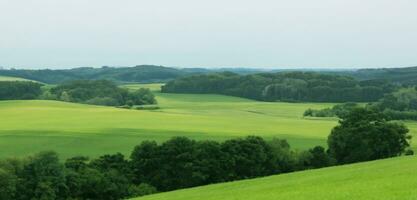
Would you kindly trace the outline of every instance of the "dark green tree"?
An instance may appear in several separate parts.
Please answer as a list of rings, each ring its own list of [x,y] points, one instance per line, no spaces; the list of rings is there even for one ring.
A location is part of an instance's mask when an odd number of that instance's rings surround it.
[[[330,155],[336,159],[338,163],[342,164],[386,158],[401,155],[409,145],[409,141],[412,137],[406,133],[410,132],[404,125],[387,121],[386,116],[379,112],[373,110],[362,108],[356,108],[351,112],[339,121],[339,125],[334,128],[328,138],[328,142]]]
[[[48,151],[46,152],[41,152],[30,158],[24,166],[22,170],[18,175],[19,179],[17,191],[18,196],[19,197],[15,199],[49,200],[64,198],[67,196],[67,187],[65,183],[65,178],[64,169],[63,165],[59,162],[58,155],[54,152]]]
[[[312,168],[320,168],[329,166],[331,164],[330,159],[324,147],[320,146],[316,146],[313,148],[308,150],[312,156],[311,159],[310,164]]]

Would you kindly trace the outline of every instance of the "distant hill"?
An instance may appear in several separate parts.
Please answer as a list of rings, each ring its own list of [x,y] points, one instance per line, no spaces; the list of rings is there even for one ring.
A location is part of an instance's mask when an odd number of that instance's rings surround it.
[[[135,199],[136,200],[228,200],[278,200],[328,200],[332,199],[345,200],[356,199],[354,200],[385,199],[397,200],[414,199],[417,195],[417,191],[415,187],[417,183],[417,176],[415,172],[417,165],[417,156],[408,156],[355,164],[291,173],[248,180],[217,184],[151,195]]]
[[[33,80],[46,83],[53,84],[61,83],[66,81],[82,79],[106,79],[115,81],[121,83],[145,83],[166,82],[170,80],[189,75],[216,72],[232,71],[241,74],[249,74],[262,72],[262,70],[243,68],[220,68],[216,69],[194,68],[177,68],[149,65],[139,65],[134,67],[102,67],[100,68],[84,67],[69,69],[61,69],[57,70],[47,69],[34,70],[24,69],[12,69],[8,70],[4,69],[0,69],[0,76],[16,77]]]
[[[24,78],[52,84],[60,83],[66,81],[80,79],[106,79],[121,82],[159,82],[173,79],[191,73],[184,70],[159,66],[143,65],[142,66],[128,67],[121,67],[119,68],[111,67],[93,68],[87,67],[58,70],[45,69],[37,70],[26,70],[20,69],[4,70],[0,70],[0,76],[10,76]]]
[[[348,75],[360,80],[367,80],[384,79],[395,83],[399,83],[409,85],[417,85],[417,65],[416,67],[394,68],[390,68],[368,69],[360,69],[355,71],[351,71],[337,72],[335,73],[341,74]]]
[[[355,78],[359,80],[366,80],[383,79],[398,83],[413,85],[417,85],[417,67],[397,68],[362,69],[357,70],[339,69],[292,69],[242,68],[178,68],[150,65],[139,65],[134,67],[103,67],[99,68],[85,67],[55,70],[49,69],[32,70],[22,69],[14,69],[8,70],[0,68],[0,76],[17,77],[51,84],[55,84],[70,80],[83,79],[106,79],[115,81],[121,83],[147,83],[164,82],[189,75],[204,74],[218,72],[224,72],[228,71],[243,75],[261,73],[273,73],[299,71],[304,72],[314,72],[328,74],[347,75]]]

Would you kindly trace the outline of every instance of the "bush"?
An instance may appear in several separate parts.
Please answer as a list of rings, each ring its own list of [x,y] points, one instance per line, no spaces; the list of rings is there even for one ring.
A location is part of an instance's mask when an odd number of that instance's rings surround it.
[[[129,188],[129,193],[131,196],[132,197],[138,197],[153,194],[158,192],[156,188],[150,185],[145,183],[141,183],[141,184],[137,186],[135,185],[131,185]]]
[[[149,89],[142,88],[136,91],[131,92],[126,89],[120,88],[114,83],[110,81],[104,80],[79,80],[77,81],[73,81],[62,84],[50,89],[49,93],[45,91],[45,96],[49,98],[54,97],[59,100],[70,102],[84,103],[89,104],[111,106],[120,106],[127,105],[130,107],[134,105],[142,105],[155,104],[156,101],[154,96]]]
[[[341,118],[345,116],[354,109],[359,107],[359,105],[355,103],[343,103],[345,104],[340,104],[336,105],[331,108],[326,108],[319,110],[308,109],[304,112],[303,116],[320,117],[337,117]]]
[[[413,155],[414,155],[414,151],[410,149],[409,149],[405,151],[404,155],[408,156]]]
[[[401,155],[409,145],[410,135],[408,135],[409,130],[403,125],[386,121],[386,116],[379,112],[363,108],[357,108],[341,119],[338,126],[334,127],[328,138],[329,152],[340,164],[349,163],[379,159]]]
[[[84,102],[87,104],[99,105],[110,106],[117,106],[119,104],[114,98],[106,97],[95,97],[91,99],[90,99]]]

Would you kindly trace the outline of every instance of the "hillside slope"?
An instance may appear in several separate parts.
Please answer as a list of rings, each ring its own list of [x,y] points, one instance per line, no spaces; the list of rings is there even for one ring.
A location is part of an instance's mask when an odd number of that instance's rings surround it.
[[[262,136],[266,138],[277,137],[287,139],[294,148],[307,148],[316,145],[324,145],[331,128],[337,123],[334,119],[307,119],[302,117],[302,113],[308,108],[320,109],[331,106],[327,104],[309,104],[273,103],[258,102],[240,98],[217,95],[156,94],[160,109],[152,111],[144,110],[131,110],[109,107],[77,104],[55,101],[34,100],[26,101],[0,101],[0,115],[2,120],[0,124],[0,157],[23,156],[44,150],[55,150],[64,158],[76,155],[84,155],[93,157],[107,153],[121,152],[128,155],[134,146],[145,140],[154,140],[161,142],[175,136],[185,136],[195,139],[202,139],[221,140],[250,135]]]
[[[417,156],[409,156],[356,164],[293,173],[273,176],[263,178],[226,183],[181,190],[142,197],[134,200],[245,200],[328,200],[349,200],[353,199],[358,200],[369,200],[373,199],[378,200],[382,199],[387,200],[406,200],[417,199],[417,175],[416,171],[417,165]]]

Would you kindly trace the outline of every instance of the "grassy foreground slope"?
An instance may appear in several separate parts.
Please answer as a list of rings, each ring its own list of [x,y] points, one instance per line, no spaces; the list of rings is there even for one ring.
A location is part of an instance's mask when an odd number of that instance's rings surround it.
[[[255,179],[206,186],[163,193],[134,199],[137,200],[238,200],[328,200],[349,200],[353,199],[358,200],[412,200],[417,199],[417,173],[415,173],[417,166],[417,156],[409,156],[342,166],[278,175]]]

